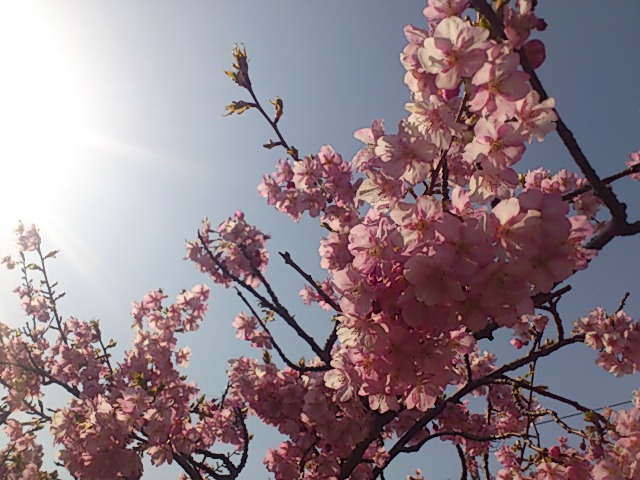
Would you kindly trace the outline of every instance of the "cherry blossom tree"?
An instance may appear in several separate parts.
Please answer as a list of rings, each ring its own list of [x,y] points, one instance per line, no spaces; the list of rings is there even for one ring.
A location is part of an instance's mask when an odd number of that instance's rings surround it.
[[[640,221],[632,221],[614,189],[614,181],[627,176],[640,181],[640,152],[634,152],[617,174],[604,178],[592,168],[535,72],[545,59],[544,44],[530,33],[545,30],[546,22],[536,16],[534,0],[486,2],[482,0],[430,0],[424,11],[425,27],[406,26],[407,45],[401,55],[408,90],[407,116],[390,132],[379,118],[354,134],[364,144],[350,162],[328,145],[303,157],[278,128],[285,104],[277,97],[271,114],[254,93],[245,49],[237,46],[228,76],[249,96],[226,106],[229,115],[257,110],[276,135],[264,148],[282,148],[287,155],[257,188],[268,203],[295,221],[308,214],[327,230],[318,248],[326,279],[314,279],[285,251],[281,259],[301,276],[303,302],[321,306],[333,326],[328,338],[316,339],[300,325],[266,277],[268,236],[238,211],[217,226],[205,218],[195,238],[187,243],[187,257],[216,284],[234,289],[247,308],[232,321],[238,337],[263,353],[231,360],[226,390],[216,397],[203,393],[185,374],[191,351],[178,346],[178,339],[198,329],[206,314],[210,287],[199,284],[170,300],[162,290],[151,291],[132,307],[133,341],[121,359],[112,354],[116,342],[103,338],[99,322],[62,317],[56,304],[63,295],[47,273],[47,265],[59,252],[44,250],[36,226],[19,224],[15,231],[18,254],[2,259],[7,268],[21,270],[22,283],[16,290],[28,320],[20,330],[0,325],[0,382],[3,387],[0,421],[10,442],[0,453],[1,479],[59,479],[59,475],[43,467],[43,449],[36,439],[37,431],[48,428],[59,451],[56,464],[77,479],[141,478],[145,455],[156,465],[175,462],[182,470],[181,479],[238,479],[250,455],[249,416],[275,428],[286,439],[269,450],[263,462],[276,479],[383,479],[387,468],[400,454],[417,452],[436,440],[452,444],[458,453],[462,479],[640,479],[640,394],[636,390],[631,408],[601,410],[536,383],[537,361],[575,343],[594,350],[595,364],[618,377],[640,370],[640,324],[624,311],[626,295],[614,312],[590,305],[579,319],[562,319],[557,306],[571,288],[567,281],[618,237],[640,234]],[[516,170],[527,147],[557,133],[575,162],[575,171]],[[283,322],[308,346],[309,356],[295,362],[271,330],[271,322]],[[499,330],[512,332],[512,348],[523,353],[505,364],[487,350]],[[584,414],[580,426],[567,423],[549,403],[553,401]],[[565,433],[558,441],[543,437],[536,426],[542,420],[555,422]],[[45,388],[58,388],[69,397],[65,406],[48,407]]]

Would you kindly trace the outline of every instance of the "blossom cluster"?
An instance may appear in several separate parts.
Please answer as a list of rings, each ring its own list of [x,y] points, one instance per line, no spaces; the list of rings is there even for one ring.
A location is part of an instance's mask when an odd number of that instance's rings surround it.
[[[141,479],[145,454],[155,466],[176,461],[189,479],[237,478],[245,464],[250,437],[244,419],[248,414],[275,428],[284,439],[268,451],[263,463],[276,480],[376,479],[399,453],[415,451],[436,438],[456,446],[466,472],[476,479],[492,451],[500,467],[495,478],[529,480],[638,478],[640,474],[640,394],[628,410],[596,412],[533,383],[537,360],[573,343],[583,343],[597,351],[596,363],[617,376],[640,370],[640,324],[620,309],[612,315],[599,308],[575,322],[569,336],[556,307],[563,293],[555,288],[588,265],[598,252],[587,247],[604,227],[600,215],[605,195],[580,174],[564,169],[554,173],[544,167],[520,173],[517,166],[534,139],[541,142],[560,124],[554,100],[534,85],[535,70],[545,61],[545,45],[530,35],[547,27],[535,14],[535,1],[430,0],[423,12],[425,28],[409,25],[404,29],[408,43],[400,56],[410,97],[396,131],[387,131],[379,118],[353,135],[364,144],[349,162],[330,146],[300,159],[276,127],[284,105],[277,99],[274,126],[281,140],[266,147],[284,146],[292,160],[281,160],[272,174],[265,175],[257,190],[267,203],[296,221],[307,213],[328,231],[317,249],[326,279],[317,283],[296,266],[308,283],[300,293],[303,301],[333,312],[333,330],[322,347],[281,303],[267,279],[267,236],[239,211],[215,227],[205,218],[196,240],[187,242],[186,258],[222,287],[238,286],[258,300],[259,310],[243,297],[250,312],[239,313],[232,322],[238,338],[263,351],[262,360],[242,357],[230,361],[227,389],[220,399],[208,398],[183,374],[192,354],[180,335],[198,330],[208,309],[209,287],[203,284],[181,292],[169,306],[163,289],[152,290],[132,306],[134,341],[118,363],[114,358],[115,342],[104,340],[98,321],[61,317],[55,305],[60,296],[45,274],[45,260],[37,228],[20,223],[15,231],[19,259],[3,257],[2,264],[22,271],[24,283],[15,290],[30,321],[21,331],[0,324],[0,384],[7,390],[0,407],[0,419],[11,442],[0,454],[0,477],[18,480],[57,478],[42,469],[42,447],[35,442],[35,431],[48,423],[62,464],[76,479]],[[313,357],[291,362],[267,326],[281,318],[313,350]],[[498,329],[506,330],[516,351],[530,350],[513,362],[500,364],[494,354],[482,350]],[[549,418],[571,435],[544,449],[531,432],[540,418]],[[572,428],[542,403],[545,396],[582,410],[586,427]],[[245,50],[236,47],[234,69],[226,73],[255,100]],[[45,409],[42,400],[49,385],[62,388],[71,398],[63,408]],[[631,154],[626,174],[638,179],[639,151]],[[228,107],[232,114],[258,107],[258,103],[239,101]],[[480,4],[489,10],[473,21],[465,12]],[[30,277],[31,270],[43,275],[39,283]],[[40,263],[28,264],[27,255],[36,255]],[[408,479],[423,480],[419,471]],[[33,417],[31,424],[16,418]]]
[[[142,474],[142,453],[147,454],[155,465],[172,462],[177,457],[208,451],[215,443],[224,443],[241,450],[246,440],[233,405],[205,398],[195,384],[189,382],[179,369],[188,365],[190,351],[189,347],[179,347],[178,334],[197,330],[206,313],[209,288],[201,284],[177,296],[175,302],[167,306],[163,303],[167,296],[160,290],[150,292],[132,308],[134,341],[121,362],[113,363],[111,350],[116,342],[104,342],[98,320],[84,321],[72,317],[60,322],[51,297],[33,289],[31,280],[25,275],[25,286],[17,289],[25,313],[34,319],[33,325],[19,332],[1,324],[0,381],[7,391],[3,399],[2,419],[6,425],[5,433],[12,442],[2,453],[4,459],[0,466],[2,478],[27,480],[57,478],[42,470],[42,447],[35,443],[34,432],[48,422],[54,442],[59,445],[59,461],[76,478],[90,479],[119,478],[140,478]],[[55,409],[50,416],[42,405],[45,385],[62,386],[71,397],[66,406]],[[22,423],[14,418],[14,414],[35,416],[35,422]],[[44,259],[38,270],[45,272]],[[17,263],[24,267],[25,258]],[[39,244],[33,248],[39,253]]]
[[[318,217],[321,213],[331,218],[341,218],[353,211],[355,190],[352,181],[352,172],[351,165],[347,162],[330,146],[325,146],[320,149],[319,154],[306,157],[292,164],[289,160],[281,161],[276,172],[268,176],[264,176],[263,181],[258,187],[258,192],[267,199],[267,203],[274,206],[280,211],[289,215],[292,219],[298,220],[305,211],[312,217]]]
[[[215,282],[228,287],[233,283],[235,277],[254,287],[260,284],[260,274],[265,271],[269,258],[268,251],[264,248],[269,237],[255,227],[250,225],[245,221],[243,212],[237,211],[234,216],[221,223],[216,230],[212,229],[209,220],[205,219],[200,230],[200,238],[192,242],[187,242],[187,258],[196,263],[200,271],[208,273]]]
[[[318,218],[330,233],[319,243],[320,265],[330,275],[321,288],[331,285],[339,308],[336,330],[338,342],[331,352],[330,369],[322,375],[328,394],[309,371],[302,374],[246,359],[237,360],[231,374],[240,395],[263,422],[274,425],[290,438],[264,460],[278,479],[296,478],[303,463],[308,478],[329,478],[319,472],[332,466],[329,458],[340,457],[335,445],[325,445],[329,436],[315,429],[313,447],[300,435],[310,427],[304,406],[310,394],[344,410],[356,399],[366,399],[369,412],[397,412],[397,423],[381,431],[383,439],[404,434],[409,419],[434,408],[452,386],[462,390],[471,379],[492,373],[495,358],[480,353],[475,336],[489,328],[511,328],[517,349],[542,338],[550,318],[536,314],[534,300],[588,265],[597,252],[584,247],[600,226],[597,218],[602,202],[582,176],[564,169],[556,173],[541,168],[520,175],[515,169],[533,139],[541,141],[556,128],[555,99],[540,97],[520,63],[523,54],[535,69],[545,61],[544,45],[530,33],[546,29],[546,23],[535,15],[533,2],[502,3],[500,14],[505,35],[502,39],[484,23],[461,18],[471,2],[431,0],[424,12],[429,28],[406,27],[408,44],[401,55],[412,100],[405,105],[409,115],[399,123],[397,133],[386,133],[382,119],[354,133],[365,145],[348,164],[330,147],[296,162],[281,161],[275,173],[265,176],[258,189],[267,202],[297,221],[305,213]],[[494,384],[472,390],[474,395],[484,397],[491,406],[491,415],[475,413],[463,403],[447,406],[433,427],[441,431],[463,431],[479,440],[444,434],[441,438],[463,446],[470,460],[487,452],[487,437],[524,431],[531,422],[510,384]],[[634,337],[627,342],[608,336],[615,346],[600,347],[599,362],[612,371],[635,371]],[[568,459],[556,471],[590,472],[597,457],[586,455],[573,466],[570,453],[561,454]],[[254,343],[258,324],[245,316],[235,322],[240,337]],[[319,302],[326,310],[332,307],[309,285],[301,293],[306,303]],[[621,339],[637,326],[626,315],[617,328]],[[553,478],[549,458],[531,478]],[[599,326],[573,330],[577,336],[585,334],[589,345]],[[516,468],[505,449],[502,476]],[[363,427],[343,410],[336,418],[348,418],[356,432]],[[529,398],[527,410],[543,409]],[[299,387],[283,387],[286,378]],[[307,464],[302,452],[314,452]],[[282,406],[296,398],[296,406]],[[384,447],[375,457],[385,458]],[[263,394],[273,390],[271,399]]]
[[[589,316],[582,318],[574,323],[574,333],[585,335],[585,344],[599,352],[596,360],[597,364],[614,375],[619,376],[630,374],[640,371],[640,322],[635,322],[625,312],[621,310],[609,316],[602,308],[596,308]]]

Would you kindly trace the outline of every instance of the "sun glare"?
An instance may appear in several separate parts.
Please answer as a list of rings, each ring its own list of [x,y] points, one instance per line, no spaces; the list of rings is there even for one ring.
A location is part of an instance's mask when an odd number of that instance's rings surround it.
[[[56,39],[53,31],[34,6],[28,2],[17,1],[3,3],[0,18],[0,179],[0,230],[11,229],[18,219],[43,226],[51,222],[51,217],[56,215],[56,199],[74,180],[79,164],[80,147],[87,136],[84,128],[81,96],[70,65]]]

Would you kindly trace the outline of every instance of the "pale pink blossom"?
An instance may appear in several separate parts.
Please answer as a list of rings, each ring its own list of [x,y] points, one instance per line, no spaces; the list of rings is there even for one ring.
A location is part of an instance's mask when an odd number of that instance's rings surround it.
[[[630,160],[626,162],[627,167],[630,168],[640,165],[640,151],[639,151],[629,154]],[[630,175],[630,178],[637,181],[640,181],[640,171],[637,171],[639,172]]]
[[[541,102],[538,92],[531,90],[524,98],[516,102],[516,110],[515,115],[522,127],[523,135],[527,136],[530,143],[534,136],[538,141],[542,141],[547,134],[556,128],[557,115],[554,110],[555,104],[555,99],[549,98]]]
[[[439,23],[432,37],[425,39],[423,47],[418,52],[418,56],[422,65],[427,72],[436,74],[436,84],[439,88],[450,89],[456,87],[463,77],[472,77],[485,61],[487,57],[486,49],[490,45],[487,41],[489,34],[488,30],[480,27],[472,26],[458,17],[448,17]]]
[[[467,7],[469,3],[469,0],[429,0],[428,5],[423,11],[424,16],[431,22],[442,20],[448,17],[459,16]]]
[[[37,250],[40,246],[41,239],[36,226],[32,224],[25,227],[22,222],[18,222],[17,226],[14,229],[14,233],[19,251],[25,252]]]

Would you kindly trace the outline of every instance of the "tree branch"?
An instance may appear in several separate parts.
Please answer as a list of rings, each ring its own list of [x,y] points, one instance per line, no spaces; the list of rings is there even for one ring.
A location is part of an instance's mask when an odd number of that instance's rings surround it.
[[[320,367],[301,367],[290,360],[278,344],[273,335],[269,330],[266,324],[245,297],[236,286],[236,293],[250,310],[252,314],[257,320],[264,331],[268,334],[274,348],[277,352],[284,363],[291,368],[301,373],[308,371],[325,371],[331,368],[327,365]]]
[[[517,369],[539,358],[545,357],[564,347],[576,343],[584,343],[584,335],[576,335],[542,347],[538,350],[504,365],[485,376],[467,383],[455,393],[444,399],[438,400],[435,406],[430,409],[417,421],[407,431],[393,446],[388,452],[389,456],[384,465],[376,468],[373,473],[384,470],[396,456],[400,454],[413,437],[424,429],[427,424],[442,413],[447,404],[460,402],[463,397],[480,387],[494,383],[506,373]],[[347,478],[359,462],[353,458],[357,453],[354,449],[348,463],[351,469],[342,468],[339,479],[343,480]]]
[[[213,253],[206,243],[199,229],[197,235],[200,242],[210,258],[223,273],[225,275],[250,293],[264,305],[277,313],[289,326],[295,330],[299,337],[303,339],[311,348],[317,356],[318,356],[328,365],[331,359],[319,346],[312,337],[305,332],[297,323],[296,321],[280,303],[275,304],[270,301],[250,285],[243,281],[238,277],[232,274],[224,265]],[[264,282],[264,277],[260,273],[260,279]]]
[[[564,122],[556,109],[553,110],[557,113],[556,131],[575,162],[597,195],[603,202],[610,212],[614,220],[617,219],[620,223],[625,224],[627,219],[626,205],[618,200],[614,192],[600,178],[584,154],[571,131]],[[503,39],[507,39],[502,22],[490,6],[483,0],[471,0],[471,6],[488,20],[495,33]],[[530,76],[529,80],[532,86],[538,93],[542,102],[549,97],[523,49],[519,49],[520,61],[522,68]]]

